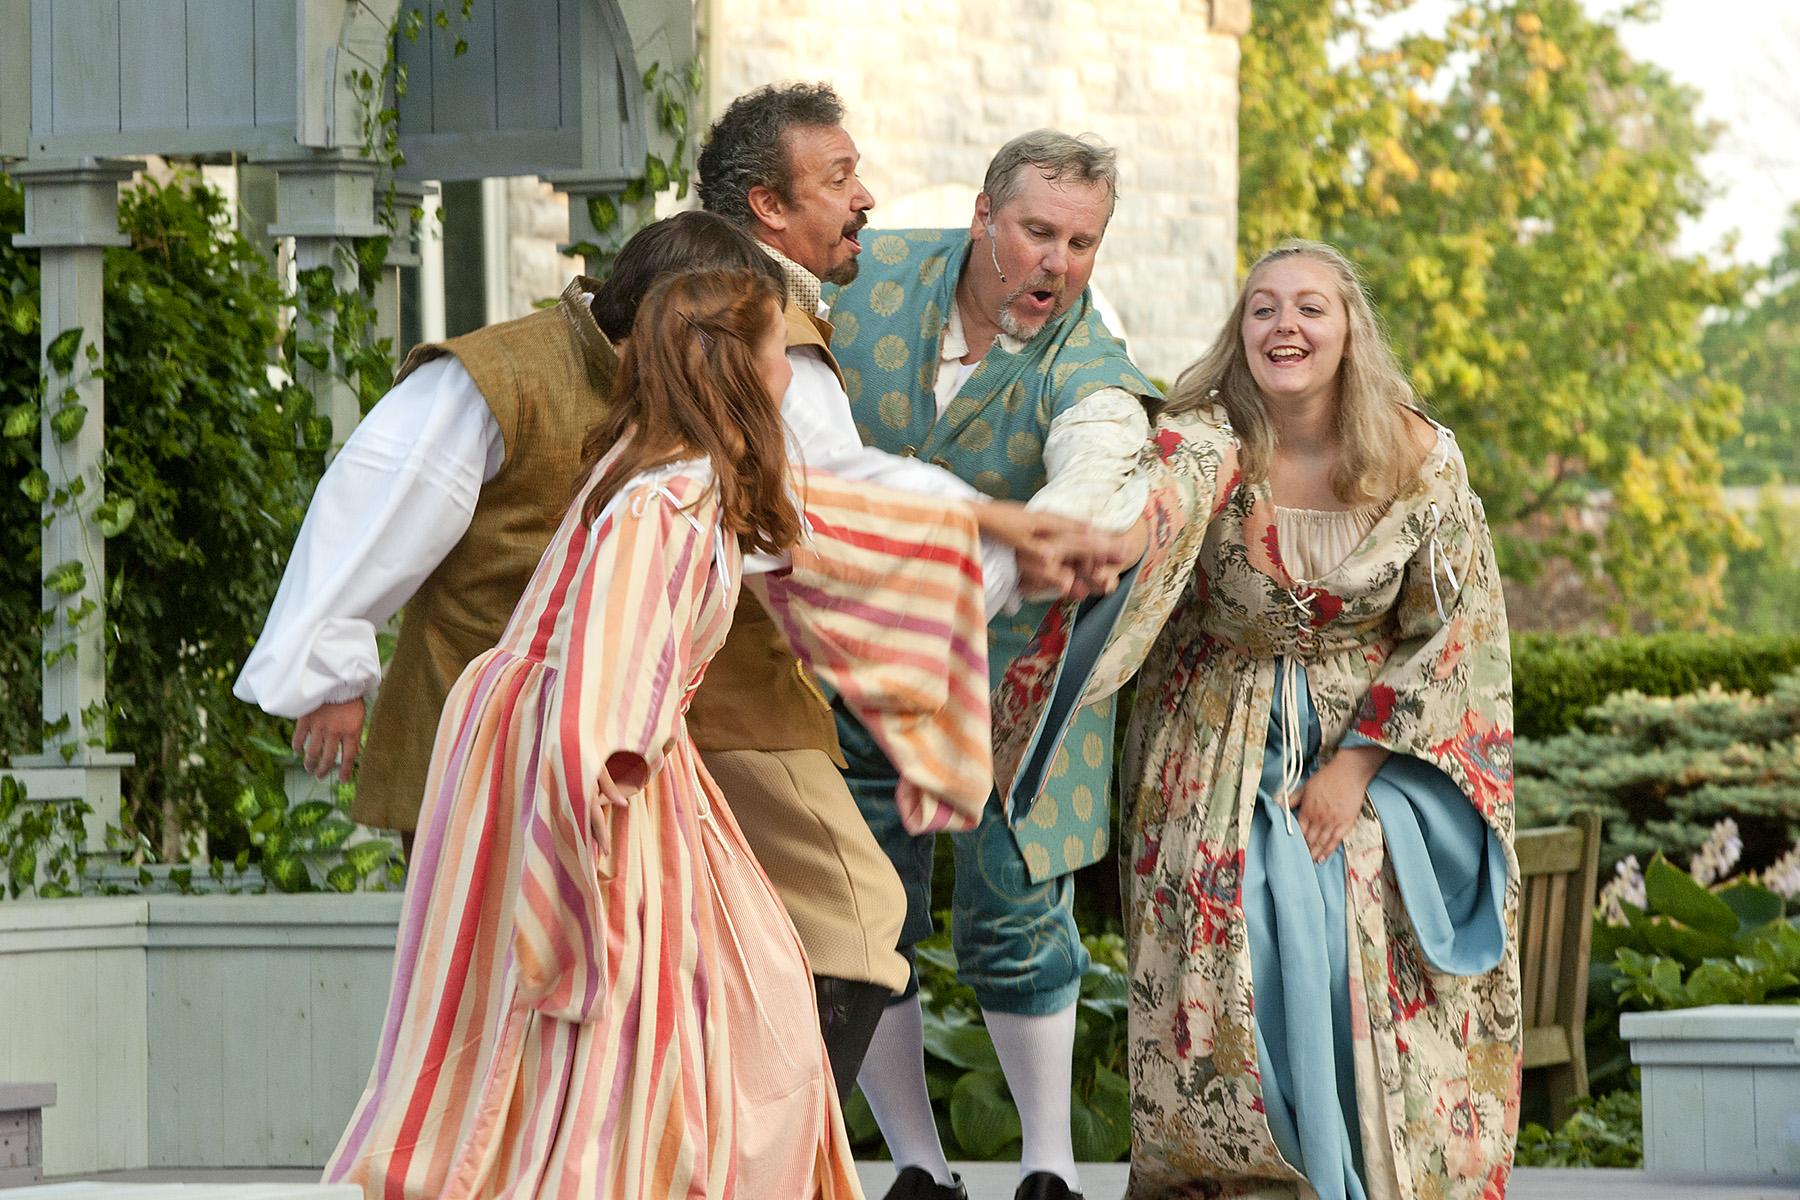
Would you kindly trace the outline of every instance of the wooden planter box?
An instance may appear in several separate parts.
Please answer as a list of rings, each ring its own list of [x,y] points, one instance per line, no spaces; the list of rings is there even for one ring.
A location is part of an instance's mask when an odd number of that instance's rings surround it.
[[[1631,1043],[1631,1059],[1642,1068],[1644,1166],[1651,1172],[1778,1175],[1800,1175],[1800,1006],[1712,1006],[1666,1012],[1623,1014],[1620,1034]]]
[[[320,1167],[331,1152],[366,1081],[385,1007],[400,903],[397,893],[343,896],[130,897],[0,903],[0,1078],[55,1082],[58,1104],[43,1115],[43,1166],[47,1176],[152,1167]]]

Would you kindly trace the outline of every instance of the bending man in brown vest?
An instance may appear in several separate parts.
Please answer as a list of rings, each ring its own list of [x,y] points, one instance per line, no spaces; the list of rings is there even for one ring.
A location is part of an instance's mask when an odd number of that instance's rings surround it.
[[[568,504],[579,473],[582,440],[610,400],[616,358],[610,342],[624,339],[641,297],[655,279],[673,270],[727,268],[777,271],[741,231],[704,213],[684,213],[643,229],[625,245],[606,284],[578,276],[554,307],[411,353],[391,390],[367,415],[334,459],[316,490],[267,621],[233,691],[239,698],[297,722],[294,745],[312,774],[350,780],[363,728],[366,696],[381,683],[352,814],[361,823],[410,833],[416,824],[439,715],[447,693],[469,660],[494,645]],[[399,640],[383,681],[374,634],[405,604]]]

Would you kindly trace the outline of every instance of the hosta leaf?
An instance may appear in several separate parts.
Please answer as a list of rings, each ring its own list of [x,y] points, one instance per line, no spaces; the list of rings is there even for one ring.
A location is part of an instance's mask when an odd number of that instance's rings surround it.
[[[927,1052],[965,1070],[999,1069],[1000,1063],[985,1027],[973,1024],[949,1024],[928,1019],[924,1038]]]
[[[1021,1137],[1021,1124],[1016,1110],[1006,1090],[1004,1079],[998,1071],[976,1071],[963,1076],[952,1090],[950,1104],[951,1123],[957,1139],[968,1156],[979,1161],[991,1158],[1010,1142]]]
[[[1646,895],[1650,912],[1674,918],[1693,930],[1731,938],[1739,929],[1738,915],[1725,902],[1695,881],[1691,875],[1671,865],[1659,854],[1645,871]]]
[[[1770,924],[1780,919],[1785,914],[1785,903],[1780,895],[1762,886],[1741,881],[1719,890],[1715,895],[1737,915],[1740,932],[1747,932]]]
[[[1071,1129],[1077,1161],[1110,1162],[1124,1158],[1130,1149],[1130,1111],[1128,1086],[1124,1078],[1101,1066],[1096,1072],[1097,1083],[1091,1097],[1075,1099],[1071,1107]]]

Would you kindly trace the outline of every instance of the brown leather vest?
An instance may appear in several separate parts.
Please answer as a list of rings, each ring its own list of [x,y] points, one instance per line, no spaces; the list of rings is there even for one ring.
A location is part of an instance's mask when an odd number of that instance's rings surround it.
[[[690,734],[703,751],[818,749],[828,754],[840,767],[844,764],[832,716],[820,691],[790,649],[785,638],[758,600],[748,590],[741,594],[726,641],[711,663],[686,717]],[[839,369],[829,350],[830,324],[789,304],[784,313],[788,347],[816,346],[836,374]]]
[[[581,444],[610,402],[618,361],[580,295],[599,286],[593,281],[577,277],[556,306],[442,343],[415,347],[396,379],[445,354],[455,356],[473,379],[505,439],[505,459],[497,474],[481,487],[467,532],[406,604],[397,646],[381,685],[358,778],[352,817],[365,824],[411,831],[417,822],[439,720],[446,696],[469,661],[494,646],[570,503],[582,464]]]

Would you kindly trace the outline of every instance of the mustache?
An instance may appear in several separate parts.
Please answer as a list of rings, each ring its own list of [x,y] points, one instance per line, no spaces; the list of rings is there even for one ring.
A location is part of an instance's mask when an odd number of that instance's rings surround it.
[[[1066,290],[1066,279],[1054,278],[1046,274],[1038,274],[1008,294],[1006,303],[1010,303],[1028,293],[1036,291],[1046,291],[1051,293],[1056,301],[1060,302]]]
[[[842,236],[853,237],[868,225],[869,219],[865,213],[860,213],[845,225]]]

